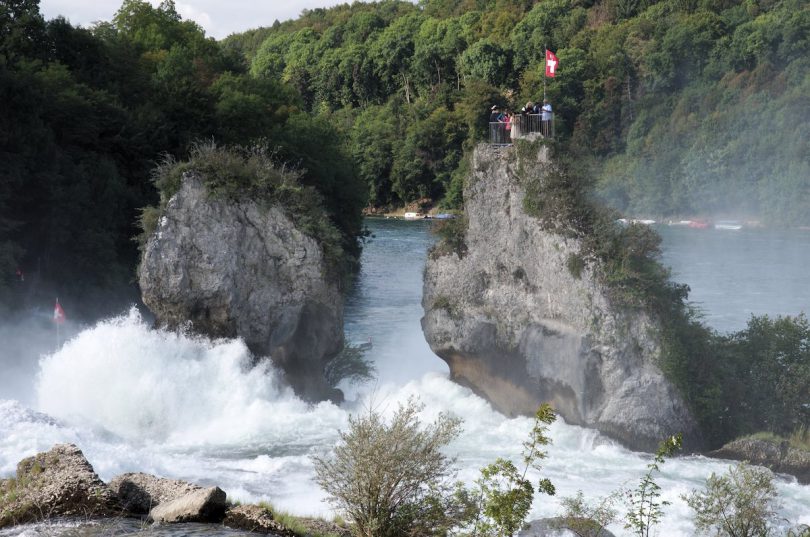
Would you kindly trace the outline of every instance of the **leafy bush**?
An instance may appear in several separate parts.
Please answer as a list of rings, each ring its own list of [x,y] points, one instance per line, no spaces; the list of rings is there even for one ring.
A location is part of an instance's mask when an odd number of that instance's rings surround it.
[[[796,317],[752,317],[744,330],[721,336],[688,316],[673,318],[664,336],[665,350],[662,361],[662,367],[670,379],[678,386],[699,422],[710,447],[716,447],[734,438],[760,432],[770,433],[784,437],[793,436],[800,446],[810,424],[807,395],[810,391],[810,324],[804,314]]]
[[[660,500],[660,486],[655,482],[654,473],[660,472],[660,465],[665,462],[665,458],[670,457],[682,446],[682,436],[678,434],[667,439],[661,443],[652,462],[647,466],[648,470],[635,489],[627,492],[627,499],[628,509],[625,528],[630,529],[633,534],[639,537],[649,537],[652,528],[658,524],[663,514],[663,507],[668,506],[669,502]]]
[[[524,467],[522,473],[512,461],[501,458],[481,469],[481,478],[477,481],[480,513],[474,524],[473,535],[496,535],[504,537],[510,537],[522,528],[531,507],[535,492],[533,484],[526,478],[529,467],[541,470],[541,461],[547,456],[542,448],[552,442],[546,435],[547,427],[556,420],[556,416],[548,404],[543,404],[537,409],[529,440],[523,443],[523,455]],[[544,478],[538,484],[538,491],[553,496],[556,490],[551,482]]]
[[[618,493],[611,494],[602,500],[592,504],[585,500],[583,493],[580,489],[575,496],[560,498],[564,511],[558,523],[559,529],[568,529],[580,537],[602,537],[607,534],[605,527],[617,519],[618,512],[614,506],[618,499]]]
[[[570,274],[576,279],[581,279],[582,273],[585,267],[585,261],[580,255],[575,253],[571,253],[568,257],[566,261],[566,266]]]
[[[441,240],[432,248],[431,255],[435,257],[453,253],[463,258],[467,251],[467,246],[465,240],[468,223],[467,215],[462,215],[452,219],[440,221],[433,226],[432,230]]]
[[[365,382],[374,378],[375,374],[375,368],[372,362],[364,358],[364,350],[359,347],[344,343],[343,349],[331,360],[327,364],[324,373],[326,379],[330,386],[335,387],[344,379],[353,384]]]
[[[718,476],[713,473],[707,480],[703,491],[692,490],[692,494],[682,496],[694,512],[694,520],[697,531],[710,532],[719,537],[752,537],[769,535],[776,520],[778,505],[776,489],[773,482],[773,474],[766,468],[749,466],[745,463],[730,468],[726,475]]]
[[[386,423],[380,413],[370,408],[365,415],[349,417],[349,430],[340,433],[340,440],[331,455],[313,457],[317,483],[327,493],[330,503],[347,514],[354,524],[355,534],[362,537],[397,537],[411,535],[443,535],[445,531],[469,516],[469,505],[463,492],[450,482],[453,461],[442,453],[442,449],[461,432],[461,420],[443,413],[431,424],[423,426],[417,415],[423,407],[412,398],[395,412],[390,422]]]
[[[433,303],[432,309],[444,309],[451,318],[456,319],[460,318],[460,313],[457,306],[447,296],[441,295],[436,297]]]

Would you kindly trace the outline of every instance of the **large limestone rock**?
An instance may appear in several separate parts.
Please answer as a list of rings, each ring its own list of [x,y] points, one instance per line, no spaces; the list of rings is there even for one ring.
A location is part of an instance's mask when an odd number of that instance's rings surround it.
[[[217,523],[223,520],[227,508],[226,499],[226,493],[218,487],[210,487],[210,488],[193,491],[176,499],[159,504],[150,511],[149,518],[158,523],[184,523],[188,522]]]
[[[146,244],[139,271],[139,280],[144,302],[155,315],[159,325],[175,329],[189,323],[194,331],[214,337],[242,337],[252,352],[261,356],[270,355],[297,393],[310,400],[340,397],[339,393],[328,387],[323,376],[324,364],[341,349],[343,337],[342,297],[336,285],[326,280],[322,249],[314,239],[302,233],[279,207],[263,207],[253,201],[234,202],[211,198],[199,178],[187,172],[180,189],[169,202],[156,230]]]
[[[24,459],[18,463],[16,478],[0,481],[0,528],[12,525],[45,520],[58,517],[77,517],[86,518],[119,516],[123,511],[115,495],[99,478],[78,447],[71,444],[61,444],[55,446],[49,451]]]
[[[147,473],[127,473],[115,477],[110,481],[109,487],[118,497],[123,507],[131,513],[143,515],[147,514],[155,507],[164,503],[173,501],[189,494],[203,489],[202,487],[184,481],[162,478]]]
[[[614,311],[588,266],[577,280],[566,267],[570,255],[579,252],[579,241],[542,230],[537,220],[523,212],[524,191],[518,176],[514,150],[500,150],[481,145],[473,156],[473,172],[464,193],[469,224],[465,238],[468,251],[462,258],[455,254],[431,255],[425,270],[422,327],[432,350],[449,364],[452,379],[477,391],[503,413],[532,415],[540,403],[549,402],[567,422],[594,428],[634,449],[652,450],[667,436],[682,431],[687,445],[695,446],[699,441],[696,425],[675,388],[665,378],[653,362],[660,352],[656,325],[643,313]],[[544,167],[551,166],[541,149],[537,162],[523,164]]]

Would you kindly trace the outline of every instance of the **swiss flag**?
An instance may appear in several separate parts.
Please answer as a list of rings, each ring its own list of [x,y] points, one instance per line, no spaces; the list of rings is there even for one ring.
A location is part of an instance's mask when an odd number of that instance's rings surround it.
[[[64,311],[57,299],[54,308],[53,319],[55,323],[60,324],[64,323],[66,318]]]
[[[559,62],[555,54],[550,51],[551,50],[546,50],[545,61],[545,77],[555,77],[557,68]]]

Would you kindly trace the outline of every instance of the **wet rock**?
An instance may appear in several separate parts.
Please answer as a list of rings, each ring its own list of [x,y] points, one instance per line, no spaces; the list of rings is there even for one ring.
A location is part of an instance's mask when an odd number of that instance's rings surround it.
[[[805,485],[810,484],[810,452],[791,447],[787,441],[779,442],[753,438],[741,438],[733,441],[714,451],[707,453],[708,456],[724,459],[743,461],[766,467],[774,472],[792,475],[796,477],[798,482]]]
[[[154,314],[158,325],[174,329],[190,325],[193,331],[212,337],[241,337],[256,356],[269,356],[298,394],[308,400],[341,399],[341,394],[328,386],[323,373],[325,364],[341,350],[343,341],[343,299],[336,283],[328,279],[322,248],[316,240],[302,232],[280,206],[264,206],[252,200],[235,201],[210,197],[200,177],[189,172],[184,175],[181,188],[170,200],[144,250],[139,271],[139,282],[144,302]]]
[[[161,503],[150,511],[149,518],[159,523],[208,522],[221,522],[225,515],[226,507],[226,493],[218,487],[196,490],[173,500]]]
[[[128,511],[134,514],[147,514],[155,507],[161,504],[175,500],[195,491],[202,490],[202,487],[184,481],[161,478],[145,473],[128,473],[114,477],[108,485],[118,497],[123,507]]]
[[[539,519],[530,522],[529,525],[518,533],[518,537],[574,537],[578,536],[585,537],[616,537],[611,532],[605,529],[588,531],[582,526],[578,526],[578,532],[571,531],[566,525],[565,519],[558,517]]]
[[[253,532],[277,535],[281,537],[295,537],[296,534],[274,519],[272,514],[269,510],[259,506],[253,505],[240,505],[227,510],[223,523],[224,525],[235,529]]]
[[[569,262],[581,253],[581,243],[577,238],[546,230],[524,210],[525,189],[520,170],[529,168],[548,174],[552,166],[543,149],[518,164],[515,150],[496,150],[480,144],[473,155],[472,174],[465,186],[464,197],[468,226],[463,237],[466,254],[434,250],[428,258],[424,279],[422,327],[432,350],[449,364],[452,379],[476,391],[506,415],[533,415],[540,403],[549,402],[568,423],[594,428],[634,449],[654,451],[661,440],[681,431],[687,449],[701,446],[700,433],[680,394],[655,364],[661,352],[658,324],[642,311],[620,311],[612,306],[593,266],[586,264],[573,271]]]
[[[57,517],[77,517],[88,518],[120,516],[123,511],[114,493],[99,478],[79,448],[71,444],[58,444],[50,450],[25,459],[18,464],[15,478],[0,481],[0,527],[46,520]]]

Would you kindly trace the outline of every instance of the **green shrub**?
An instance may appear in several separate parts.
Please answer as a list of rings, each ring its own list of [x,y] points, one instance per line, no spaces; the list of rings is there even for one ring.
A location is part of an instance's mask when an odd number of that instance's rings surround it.
[[[461,257],[465,256],[468,249],[465,241],[466,233],[468,226],[468,220],[466,215],[462,215],[452,219],[444,220],[438,222],[433,225],[432,230],[440,239],[431,251],[431,255],[435,257],[446,255],[453,253]]]
[[[331,504],[349,516],[355,535],[362,537],[398,537],[404,535],[442,535],[469,515],[467,498],[449,479],[453,473],[452,462],[441,450],[461,433],[461,420],[442,413],[432,424],[423,426],[417,415],[422,408],[413,398],[396,410],[390,422],[386,422],[378,411],[371,409],[364,415],[350,417],[348,431],[340,432],[340,439],[332,454],[313,457],[318,485],[325,491]]]
[[[446,296],[442,295],[437,296],[433,303],[432,309],[440,309],[445,310],[450,317],[456,319],[460,317],[460,313],[456,305]]]
[[[193,172],[203,183],[211,197],[236,201],[252,200],[266,207],[280,206],[302,232],[318,241],[323,251],[327,277],[345,288],[348,279],[357,267],[357,259],[344,250],[345,238],[332,222],[324,207],[323,197],[315,188],[302,183],[302,171],[294,169],[277,159],[276,154],[262,143],[251,146],[219,146],[212,141],[194,143],[188,161],[180,162],[167,155],[153,171],[153,180],[160,193],[160,206],[143,209],[140,221],[143,232],[140,239],[144,244],[171,197],[181,188],[184,174]]]
[[[546,456],[546,452],[542,449],[552,441],[546,436],[548,426],[556,420],[556,416],[549,404],[543,404],[537,410],[529,440],[524,443],[523,457],[524,465],[522,473],[512,461],[501,458],[481,469],[481,478],[477,481],[480,504],[479,508],[480,514],[476,519],[472,535],[494,535],[511,537],[523,527],[533,501],[535,492],[534,486],[526,477],[529,468],[541,470],[541,462]],[[555,488],[548,479],[541,479],[536,490],[549,495],[555,495]]]
[[[660,472],[660,465],[682,447],[682,438],[679,433],[661,442],[653,460],[647,467],[648,471],[642,478],[636,488],[627,492],[627,503],[628,509],[625,524],[625,529],[630,529],[633,534],[639,537],[649,537],[653,528],[659,523],[663,513],[663,508],[670,503],[660,499],[661,494],[660,487],[655,480],[654,474]]]
[[[735,467],[731,467],[726,475],[718,476],[713,473],[706,481],[705,488],[701,491],[693,490],[691,494],[682,496],[694,512],[694,520],[696,529],[701,532],[709,532],[719,537],[750,537],[770,535],[777,518],[777,492],[773,482],[773,474],[766,468],[751,466],[745,463],[740,463]]]
[[[330,386],[335,387],[343,380],[346,380],[353,384],[366,382],[374,378],[375,374],[375,368],[372,362],[366,359],[364,355],[364,350],[359,347],[344,343],[343,349],[331,360],[327,363],[324,373],[326,379]]]
[[[568,529],[580,537],[604,537],[607,533],[606,526],[614,522],[618,515],[615,505],[619,498],[618,492],[609,495],[605,498],[592,504],[586,500],[581,490],[574,496],[561,498],[561,503],[564,510],[557,525],[558,529]]]
[[[581,255],[574,253],[570,253],[566,261],[566,266],[570,274],[576,279],[581,279],[582,273],[585,267],[585,262]]]

